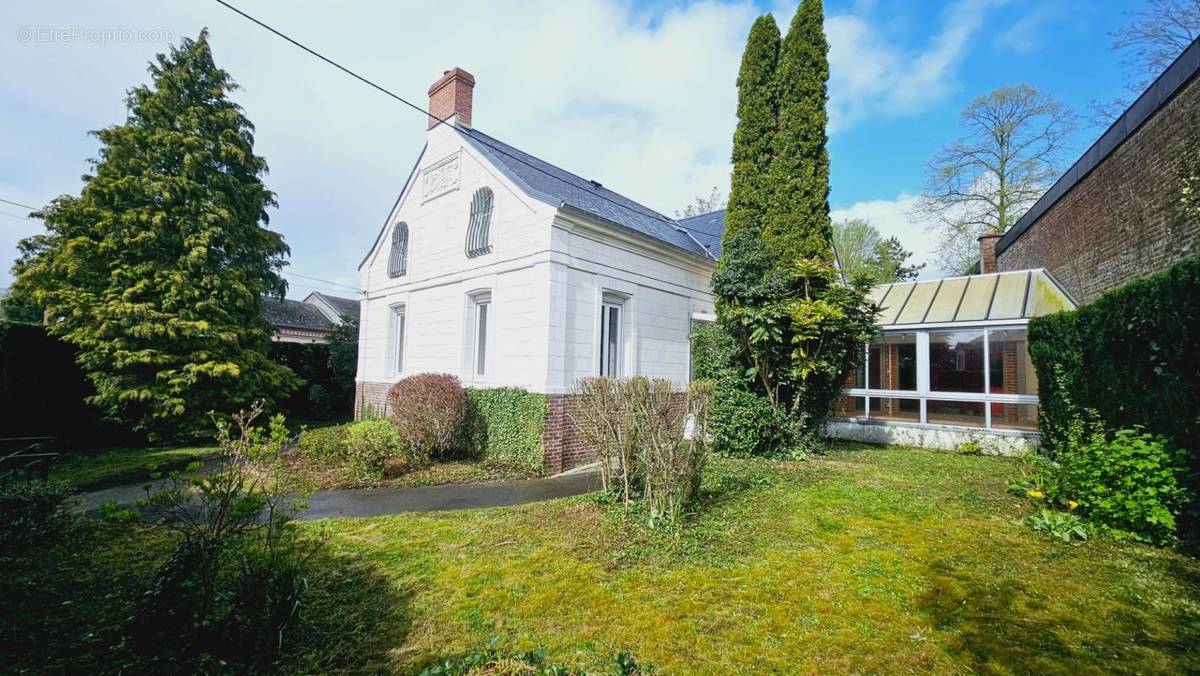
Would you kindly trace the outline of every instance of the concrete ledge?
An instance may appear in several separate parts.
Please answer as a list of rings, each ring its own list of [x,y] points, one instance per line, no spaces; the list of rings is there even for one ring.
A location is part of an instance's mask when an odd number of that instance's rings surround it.
[[[987,430],[974,430],[948,427],[839,420],[833,420],[826,423],[826,434],[833,438],[879,444],[912,446],[943,450],[955,450],[964,442],[975,441],[981,445],[986,455],[1015,456],[1037,450],[1040,442],[1040,435],[1033,433]]]

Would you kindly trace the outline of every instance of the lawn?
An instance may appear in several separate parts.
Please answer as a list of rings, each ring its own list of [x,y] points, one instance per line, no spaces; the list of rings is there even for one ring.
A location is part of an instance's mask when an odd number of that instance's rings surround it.
[[[160,471],[183,468],[191,462],[216,457],[220,449],[214,445],[204,446],[153,448],[138,447],[114,449],[92,452],[73,452],[62,455],[51,467],[50,479],[69,482],[80,490],[90,490],[127,483],[142,481],[150,478],[149,465],[156,465]]]
[[[1069,546],[1045,539],[1019,521],[1033,510],[1027,501],[1004,493],[1004,481],[1017,470],[1012,460],[910,450],[844,449],[805,463],[714,460],[706,479],[702,504],[679,535],[628,524],[618,509],[589,496],[510,508],[319,522],[303,526],[329,533],[288,668],[293,672],[364,671],[415,672],[423,665],[495,643],[504,650],[544,649],[548,661],[607,672],[621,648],[665,673],[804,672],[926,672],[1184,673],[1200,671],[1200,562],[1169,550],[1099,539]],[[101,548],[88,558],[73,546],[50,567],[16,563],[0,585],[0,616],[13,618],[14,669],[111,664],[103,650],[138,584],[169,543],[141,528],[95,535]]]
[[[387,466],[382,476],[373,478],[356,477],[349,465],[330,459],[310,459],[296,452],[286,455],[286,468],[295,477],[316,490],[326,490],[350,488],[410,487],[452,484],[486,483],[534,478],[540,473],[530,468],[493,465],[481,460],[438,460],[423,467],[405,468],[403,472],[394,473]]]

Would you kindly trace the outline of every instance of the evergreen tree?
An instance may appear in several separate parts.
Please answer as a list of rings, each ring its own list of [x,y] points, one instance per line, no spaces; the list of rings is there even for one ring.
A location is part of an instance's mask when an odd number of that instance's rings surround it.
[[[777,122],[774,89],[774,76],[779,54],[780,32],[772,15],[766,14],[758,18],[752,26],[737,79],[738,95],[738,122],[734,136],[732,158],[733,163],[732,186],[725,216],[727,240],[740,232],[750,232],[757,236],[761,231],[770,192],[768,173],[771,163],[771,145]]]
[[[272,401],[297,387],[294,373],[268,359],[269,328],[259,312],[263,293],[283,293],[286,285],[279,274],[289,250],[281,235],[266,228],[266,208],[277,203],[259,177],[268,170],[264,159],[253,154],[253,125],[226,95],[237,86],[213,61],[205,31],[195,40],[187,39],[150,65],[151,84],[129,90],[126,122],[93,133],[102,144],[80,196],[59,196],[43,211],[50,244],[24,265],[20,281],[47,312],[49,331],[80,348],[79,363],[97,390],[92,400],[111,417],[155,436],[189,434],[208,427],[207,411],[233,412],[258,399]]]
[[[778,111],[778,129],[771,137],[771,162],[768,176],[771,193],[765,216],[763,238],[782,265],[790,265],[800,258],[832,260],[831,242],[832,233],[828,202],[829,184],[829,157],[826,149],[828,46],[823,29],[822,0],[803,0],[781,45],[775,80]]]

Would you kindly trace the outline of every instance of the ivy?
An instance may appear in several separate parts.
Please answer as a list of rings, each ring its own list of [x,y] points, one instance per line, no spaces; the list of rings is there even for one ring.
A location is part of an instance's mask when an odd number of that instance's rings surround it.
[[[519,388],[502,388],[476,389],[466,388],[469,445],[478,457],[491,464],[541,470],[544,462],[543,431],[548,409],[547,395],[529,392]]]

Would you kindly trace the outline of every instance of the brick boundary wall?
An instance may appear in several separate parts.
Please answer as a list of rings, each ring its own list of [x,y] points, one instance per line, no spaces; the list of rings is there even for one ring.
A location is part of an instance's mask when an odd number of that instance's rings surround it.
[[[1186,223],[1180,211],[1179,161],[1191,136],[1200,132],[1200,77],[1194,77],[1179,92],[1099,164],[1068,191],[997,256],[1000,271],[1045,267],[1080,302],[1088,302],[1104,291],[1159,270],[1200,250],[1200,223]]]

